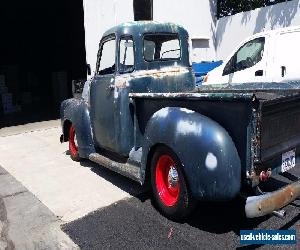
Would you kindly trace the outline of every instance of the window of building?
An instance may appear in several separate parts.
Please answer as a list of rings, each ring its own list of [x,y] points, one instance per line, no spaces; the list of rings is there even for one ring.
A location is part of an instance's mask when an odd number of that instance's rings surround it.
[[[210,49],[209,42],[209,38],[193,38],[191,39],[192,43],[192,55],[191,55],[193,62],[201,62],[210,61],[209,50]]]
[[[134,15],[134,19],[135,21],[146,20],[153,20],[153,4],[152,0],[134,0],[133,3]]]

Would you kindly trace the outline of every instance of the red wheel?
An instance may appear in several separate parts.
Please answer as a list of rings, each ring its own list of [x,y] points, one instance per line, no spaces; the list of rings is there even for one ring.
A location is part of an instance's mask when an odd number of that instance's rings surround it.
[[[72,124],[69,130],[69,149],[71,158],[75,161],[79,161],[80,159],[78,151],[78,146],[76,136],[75,128]]]
[[[195,204],[194,200],[191,195],[186,182],[185,177],[183,173],[183,167],[178,157],[172,150],[167,147],[163,146],[159,146],[156,150],[153,156],[151,163],[151,183],[153,194],[154,201],[161,212],[166,216],[174,220],[180,220],[184,218],[189,215],[193,208]]]
[[[160,198],[165,205],[170,207],[174,205],[177,201],[179,196],[180,186],[179,178],[178,176],[178,172],[176,168],[174,160],[168,155],[161,155],[158,160],[156,164],[157,164],[156,169],[156,188],[158,192]]]

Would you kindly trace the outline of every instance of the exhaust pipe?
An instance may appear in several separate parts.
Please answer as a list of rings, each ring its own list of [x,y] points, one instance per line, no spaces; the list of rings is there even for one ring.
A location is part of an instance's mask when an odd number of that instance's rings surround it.
[[[284,218],[286,215],[286,211],[282,209],[281,210],[273,211],[272,214],[282,219],[284,219]]]

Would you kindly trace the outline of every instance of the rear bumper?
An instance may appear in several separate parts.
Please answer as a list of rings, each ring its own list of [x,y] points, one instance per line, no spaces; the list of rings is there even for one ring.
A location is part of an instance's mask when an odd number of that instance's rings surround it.
[[[246,217],[251,218],[263,216],[271,213],[274,211],[278,210],[292,202],[298,197],[300,196],[300,181],[296,181],[280,189],[273,192],[268,193],[261,195],[248,197],[246,201],[245,209]]]

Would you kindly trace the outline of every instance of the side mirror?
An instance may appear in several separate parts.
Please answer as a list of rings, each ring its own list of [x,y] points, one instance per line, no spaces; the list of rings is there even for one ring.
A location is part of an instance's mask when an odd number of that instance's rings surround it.
[[[74,98],[81,96],[81,94],[83,90],[85,82],[85,80],[83,79],[79,79],[75,80],[72,80],[72,91],[73,97],[76,97]]]
[[[235,70],[234,60],[235,56],[231,58],[227,63],[224,68],[222,76],[223,74],[223,76],[233,73],[236,69]]]
[[[87,73],[90,77],[91,73],[91,69],[90,64],[85,65],[87,66]]]

